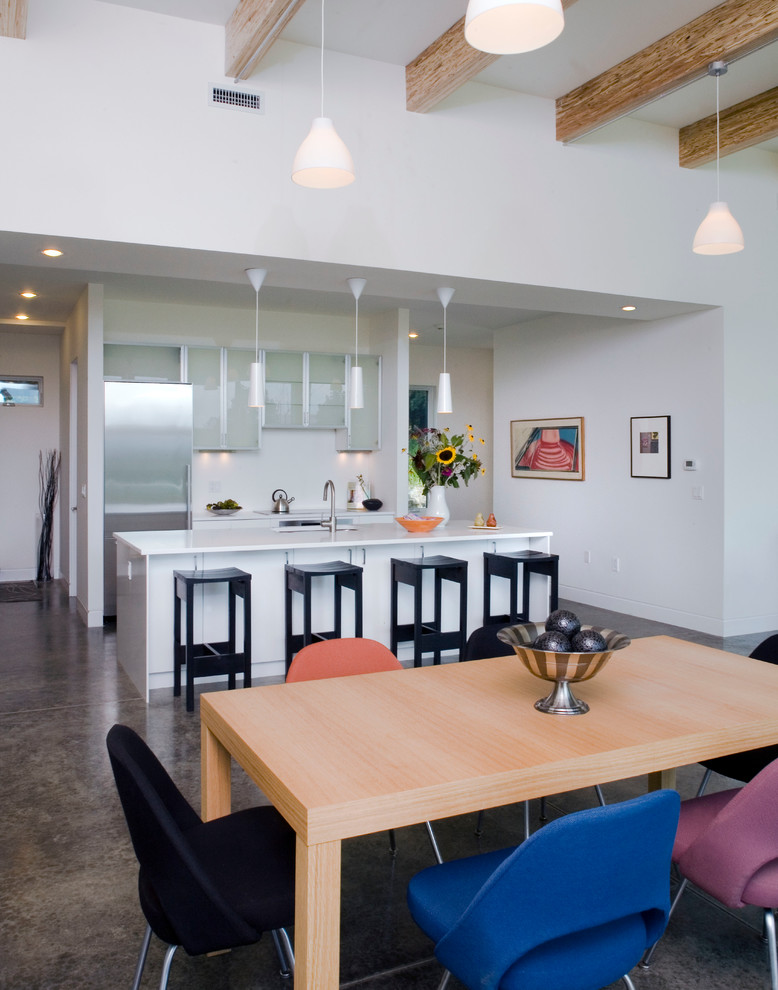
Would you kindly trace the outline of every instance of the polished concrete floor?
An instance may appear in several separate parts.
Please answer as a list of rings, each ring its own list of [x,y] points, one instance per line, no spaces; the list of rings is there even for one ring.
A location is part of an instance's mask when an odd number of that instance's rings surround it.
[[[0,603],[0,782],[0,989],[11,990],[130,988],[144,924],[137,902],[136,866],[108,764],[104,739],[113,722],[126,722],[145,737],[195,806],[199,806],[199,719],[168,691],[158,691],[147,707],[116,663],[113,629],[85,629],[58,581],[46,586],[42,602]],[[346,841],[343,856],[342,986],[372,990],[435,989],[440,973],[429,943],[414,926],[404,904],[408,878],[433,861],[423,828],[399,829],[397,858],[390,858],[386,834]],[[633,974],[637,990],[769,987],[768,967],[757,914],[728,912],[698,895],[686,894],[649,971]],[[213,958],[190,958],[181,950],[173,963],[170,990],[209,990],[289,987],[280,977],[270,939]],[[474,836],[475,816],[446,820],[435,825],[445,859],[501,847],[520,841],[521,815],[517,806],[487,812],[482,839]],[[567,602],[589,623],[614,627],[633,637],[664,632],[747,654],[763,635],[723,640]],[[589,789],[550,798],[552,816],[594,804],[594,793]],[[644,779],[605,784],[605,797],[614,801],[641,792]],[[233,782],[236,808],[259,800],[252,785],[236,769]],[[157,987],[163,948],[154,941],[142,987]],[[689,767],[678,774],[683,797],[692,795],[700,776],[700,767]],[[720,777],[717,786],[732,786]]]

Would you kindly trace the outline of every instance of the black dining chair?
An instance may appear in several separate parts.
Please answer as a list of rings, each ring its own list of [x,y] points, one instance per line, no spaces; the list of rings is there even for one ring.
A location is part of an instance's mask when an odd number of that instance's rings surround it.
[[[152,932],[167,945],[159,989],[165,990],[175,950],[181,945],[192,956],[256,943],[264,932],[270,932],[281,963],[282,977],[294,972],[294,958],[286,927],[294,923],[295,832],[271,805],[247,809],[204,823],[181,793],[147,744],[129,727],[115,724],[107,734],[107,747],[121,803],[140,868],[138,881],[140,904],[147,923],[134,977],[133,990],[140,986]]]
[[[467,661],[499,657],[512,657],[516,655],[514,648],[496,637],[498,632],[511,623],[494,623],[475,629],[467,639],[463,661]],[[524,834],[527,839],[531,833],[530,816],[530,801],[523,801],[524,815]],[[542,822],[546,821],[546,799],[543,795],[540,799],[540,812],[539,817]],[[483,816],[483,811],[479,811],[475,831],[476,836],[482,836]],[[606,802],[600,786],[598,783],[594,788],[600,806],[605,806]]]
[[[778,758],[778,743],[764,747],[739,753],[729,754],[700,762],[706,770],[696,796],[702,796],[714,772],[732,779],[748,783],[767,766]],[[773,634],[763,641],[748,655],[752,658],[778,665],[778,634]]]

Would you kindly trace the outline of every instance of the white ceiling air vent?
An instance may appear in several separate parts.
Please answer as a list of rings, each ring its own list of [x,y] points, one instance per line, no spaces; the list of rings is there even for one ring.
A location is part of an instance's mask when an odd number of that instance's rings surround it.
[[[243,89],[227,87],[222,85],[211,84],[209,88],[209,102],[211,106],[225,107],[236,110],[258,114],[265,114],[265,98],[264,93]]]

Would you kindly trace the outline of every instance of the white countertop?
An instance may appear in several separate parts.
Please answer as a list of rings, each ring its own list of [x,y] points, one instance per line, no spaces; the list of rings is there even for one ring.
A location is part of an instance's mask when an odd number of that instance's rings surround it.
[[[142,556],[152,556],[192,552],[259,551],[336,546],[348,547],[410,543],[417,544],[433,544],[467,540],[477,541],[512,538],[549,537],[553,534],[547,530],[534,530],[513,526],[476,528],[468,521],[452,521],[444,527],[439,527],[427,533],[408,533],[396,522],[378,523],[349,530],[339,530],[333,535],[327,530],[314,527],[289,528],[282,531],[265,528],[245,526],[229,530],[208,528],[189,530],[118,532],[113,535],[121,542]]]

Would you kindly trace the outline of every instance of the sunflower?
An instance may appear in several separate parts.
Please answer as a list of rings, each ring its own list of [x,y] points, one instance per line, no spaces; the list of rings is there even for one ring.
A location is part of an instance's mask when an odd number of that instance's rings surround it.
[[[447,446],[438,451],[436,457],[437,461],[445,465],[451,464],[455,460],[457,453],[456,449],[451,446]]]

